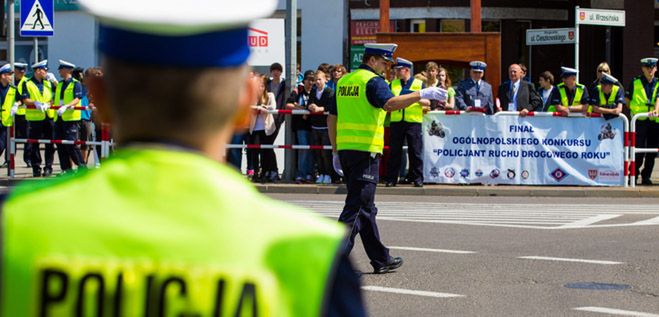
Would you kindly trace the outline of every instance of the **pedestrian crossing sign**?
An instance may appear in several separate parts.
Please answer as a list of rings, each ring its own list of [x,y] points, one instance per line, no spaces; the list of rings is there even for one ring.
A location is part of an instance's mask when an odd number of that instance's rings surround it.
[[[20,35],[24,37],[31,37],[53,36],[54,32],[54,0],[21,0],[20,9],[21,7],[21,18]]]

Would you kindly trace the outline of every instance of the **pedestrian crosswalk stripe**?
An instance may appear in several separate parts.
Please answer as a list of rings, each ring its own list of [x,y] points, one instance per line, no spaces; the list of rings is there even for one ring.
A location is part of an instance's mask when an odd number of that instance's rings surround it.
[[[378,202],[378,220],[391,221],[458,224],[520,228],[543,229],[564,229],[597,228],[632,226],[659,225],[659,205],[636,205],[628,204],[624,205],[602,204],[591,205],[569,204],[525,204],[503,203],[491,204],[469,203],[392,202]],[[302,206],[328,217],[337,218],[340,214],[344,204],[342,201],[294,200],[289,202]],[[631,223],[616,222],[618,218],[625,215],[648,215],[647,219],[638,219]]]
[[[420,296],[442,298],[448,298],[465,297],[464,295],[448,293],[434,292],[428,291],[410,290],[406,289],[394,288],[375,286],[363,286],[362,289],[369,291],[381,292],[390,293]]]
[[[578,307],[572,309],[574,310],[601,313],[612,315],[623,316],[648,317],[659,317],[659,314],[655,314],[635,311],[632,311],[617,309],[602,307]]]

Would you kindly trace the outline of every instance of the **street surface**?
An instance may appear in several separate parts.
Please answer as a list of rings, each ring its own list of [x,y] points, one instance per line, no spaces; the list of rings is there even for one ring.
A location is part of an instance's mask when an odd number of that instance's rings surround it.
[[[370,316],[654,316],[659,317],[659,199],[616,199],[568,198],[391,196],[377,195],[376,200],[381,237],[393,255],[404,257],[404,264],[397,272],[383,275],[374,275],[361,243],[357,242],[351,256],[357,269],[364,273],[361,279]],[[345,195],[293,194],[269,194],[269,196],[306,207],[334,219],[338,218]]]

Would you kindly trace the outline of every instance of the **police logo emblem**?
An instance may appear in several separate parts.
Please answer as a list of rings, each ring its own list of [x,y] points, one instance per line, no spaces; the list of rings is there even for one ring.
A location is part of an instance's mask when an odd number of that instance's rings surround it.
[[[491,178],[494,179],[498,178],[500,174],[500,170],[495,168],[495,169],[492,170],[489,175],[490,175]]]
[[[483,175],[483,171],[481,169],[477,169],[475,172],[475,176],[480,177]]]
[[[598,174],[598,170],[596,169],[589,169],[588,171],[588,175],[591,180],[595,180],[597,178]]]
[[[465,169],[467,168],[460,170],[460,176],[464,178],[467,178],[470,174],[470,173],[469,169]]]
[[[431,177],[435,178],[439,177],[439,172],[437,168],[438,167],[432,167],[429,173],[431,176]]]
[[[568,174],[559,168],[556,168],[555,170],[550,173],[550,176],[554,178],[555,180],[559,182],[563,180],[564,178],[568,176]]]
[[[514,169],[508,169],[507,172],[507,178],[510,179],[514,179],[516,175],[516,173]]]
[[[455,172],[456,172],[453,168],[449,167],[444,171],[444,175],[448,178],[453,178],[455,176]]]
[[[521,174],[521,178],[525,180],[529,178],[529,171],[527,170],[523,170]]]

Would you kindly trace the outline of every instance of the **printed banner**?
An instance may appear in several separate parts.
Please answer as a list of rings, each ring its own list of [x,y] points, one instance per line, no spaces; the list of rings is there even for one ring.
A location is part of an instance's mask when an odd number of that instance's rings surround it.
[[[424,181],[428,183],[462,183],[537,185],[577,185],[624,186],[623,166],[624,162],[624,129],[622,119],[582,118],[495,116],[481,116],[469,115],[451,116],[435,113],[430,113],[424,116],[423,128],[424,160]]]

